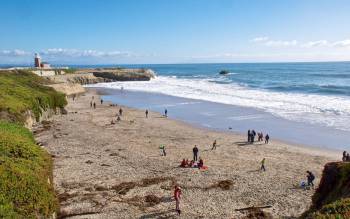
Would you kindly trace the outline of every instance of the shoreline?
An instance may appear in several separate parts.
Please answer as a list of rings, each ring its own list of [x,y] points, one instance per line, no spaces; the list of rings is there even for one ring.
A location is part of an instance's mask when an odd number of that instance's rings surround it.
[[[303,148],[296,148],[290,145],[274,141],[267,145],[263,144],[245,145],[245,136],[196,128],[183,122],[161,117],[159,113],[149,111],[150,118],[146,119],[143,111],[123,106],[124,113],[121,121],[111,126],[111,120],[119,109],[106,103],[100,106],[98,94],[91,90],[77,98],[74,102],[70,99],[67,107],[68,115],[54,115],[49,129],[42,130],[36,134],[36,139],[51,153],[54,160],[54,183],[61,205],[61,214],[69,218],[82,218],[74,215],[88,214],[96,218],[130,218],[175,217],[174,202],[171,197],[174,183],[178,184],[184,189],[181,204],[183,212],[182,218],[202,217],[207,218],[239,218],[245,215],[233,209],[268,204],[273,208],[265,210],[275,217],[286,216],[298,216],[308,208],[311,202],[312,190],[301,190],[294,187],[305,178],[305,170],[312,170],[316,176],[316,184],[318,184],[324,164],[332,160],[329,153]],[[177,168],[183,158],[192,158],[192,148],[195,144],[199,145],[200,153],[209,169],[205,171],[191,168]],[[257,171],[260,161],[264,156],[267,160],[267,172]],[[215,186],[225,180],[234,183],[226,191]],[[164,157],[159,155],[159,144],[166,144],[168,155]],[[218,142],[218,150],[211,151],[210,146],[215,138]],[[91,109],[89,104],[93,95],[97,105],[97,109]],[[156,203],[148,202],[150,196],[158,198]]]
[[[303,152],[307,152],[314,155],[327,156],[333,159],[339,159],[339,158],[343,150],[331,148],[325,148],[320,146],[312,145],[300,144],[287,141],[289,140],[277,139],[273,139],[274,142],[283,146],[287,146],[291,149],[298,151],[302,150]],[[197,124],[190,123],[180,119],[174,118],[167,118],[176,122],[194,129],[198,129],[209,132],[223,133],[229,135],[231,135],[236,138],[245,138],[247,136],[237,131],[232,131],[207,127]],[[87,91],[94,92],[100,96],[110,96],[111,94],[105,91],[107,89],[105,88],[86,87]],[[140,111],[143,111],[144,109],[137,108],[124,105],[119,105],[121,106]],[[117,103],[112,101],[112,105]],[[154,111],[153,111],[153,113],[159,113]]]

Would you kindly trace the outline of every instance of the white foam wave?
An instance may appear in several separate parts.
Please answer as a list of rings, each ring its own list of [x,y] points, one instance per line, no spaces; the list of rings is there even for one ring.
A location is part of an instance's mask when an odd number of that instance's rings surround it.
[[[350,130],[350,98],[337,96],[330,96],[311,94],[290,93],[278,92],[273,92],[265,90],[253,89],[235,84],[222,84],[210,82],[210,79],[189,79],[159,76],[151,81],[143,82],[138,81],[134,82],[125,82],[103,83],[92,85],[89,87],[102,87],[120,89],[121,85],[127,90],[161,93],[181,97],[202,100],[247,107],[252,107],[269,112],[277,116],[291,120],[315,123],[344,130]]]

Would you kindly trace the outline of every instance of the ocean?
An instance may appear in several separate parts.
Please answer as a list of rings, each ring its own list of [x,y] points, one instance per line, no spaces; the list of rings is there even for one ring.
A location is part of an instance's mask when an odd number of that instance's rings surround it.
[[[240,123],[249,122],[250,126],[256,122],[264,122],[260,116],[252,115],[251,110],[265,116],[271,116],[277,120],[288,121],[292,124],[302,125],[303,129],[308,127],[317,131],[322,130],[335,136],[344,135],[336,145],[324,145],[330,147],[349,148],[350,142],[346,137],[350,132],[350,62],[327,62],[323,63],[267,63],[215,64],[170,64],[148,65],[125,65],[125,67],[150,68],[156,72],[157,77],[151,81],[139,82],[120,82],[97,84],[90,87],[110,88],[119,91],[122,86],[125,91],[143,93],[143,95],[157,95],[158,98],[167,96],[186,99],[190,101],[180,101],[185,108],[197,103],[210,102],[206,107],[213,107],[217,106],[228,107],[226,111],[221,111],[218,115],[214,112],[217,118],[223,115],[235,122],[241,118]],[[312,145],[319,143],[305,141],[305,137],[302,142],[298,140],[288,139],[294,142]],[[249,113],[245,114],[239,113],[239,118],[234,117],[238,114],[232,107],[238,108]],[[209,127],[213,126],[202,118],[200,124]],[[228,75],[219,75],[220,70],[228,70]],[[145,102],[142,107],[152,109]],[[298,132],[291,128],[288,132]],[[306,134],[313,131],[304,130]],[[169,99],[164,105],[169,105]],[[117,98],[120,103],[122,98]],[[202,107],[197,112],[201,113]],[[129,101],[128,105],[134,105]],[[282,122],[288,126],[288,122]],[[226,130],[228,124],[224,124]],[[175,102],[180,99],[173,99]],[[214,117],[212,114],[207,117]],[[240,132],[246,131],[239,129]],[[218,128],[216,124],[214,128]]]

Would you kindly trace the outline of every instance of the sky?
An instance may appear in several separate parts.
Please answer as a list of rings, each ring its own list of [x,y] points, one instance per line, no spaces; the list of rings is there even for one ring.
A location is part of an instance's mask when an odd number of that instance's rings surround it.
[[[269,62],[340,61],[350,61],[350,0],[179,0],[31,0],[0,0],[0,64],[33,64],[33,53],[39,53],[44,60],[54,64],[137,64],[170,63],[210,63]]]

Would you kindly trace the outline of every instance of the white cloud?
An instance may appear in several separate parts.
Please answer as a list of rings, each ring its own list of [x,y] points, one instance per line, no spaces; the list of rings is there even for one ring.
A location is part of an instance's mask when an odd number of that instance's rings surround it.
[[[74,49],[56,48],[52,48],[40,52],[41,54],[45,56],[56,57],[93,57],[97,58],[110,57],[130,57],[135,55],[129,52],[111,51],[107,52],[103,51],[91,50],[82,50]]]
[[[299,43],[295,40],[287,41],[282,41],[278,40],[276,41],[272,40],[271,40],[264,42],[264,45],[274,47],[282,47],[295,46]]]
[[[345,39],[345,40],[334,42],[332,45],[336,47],[350,48],[350,39]]]
[[[269,37],[264,37],[266,36],[262,37],[257,37],[251,40],[253,42],[264,42],[269,40]]]
[[[328,41],[326,40],[320,40],[316,41],[311,41],[306,43],[301,46],[307,48],[317,47],[324,46],[328,46],[330,45]]]
[[[24,50],[15,49],[13,50],[4,50],[0,51],[0,56],[16,57],[23,56],[27,56],[31,54],[30,52],[22,51]]]
[[[284,47],[295,46],[299,43],[295,40],[288,41],[278,40],[272,40],[268,37],[264,36],[265,37],[258,37],[251,40],[251,42],[260,44],[271,47]]]

